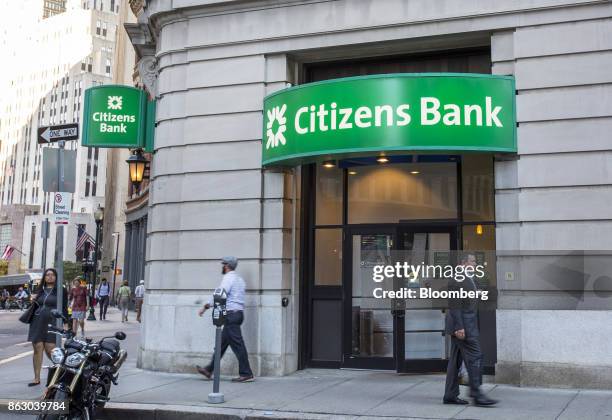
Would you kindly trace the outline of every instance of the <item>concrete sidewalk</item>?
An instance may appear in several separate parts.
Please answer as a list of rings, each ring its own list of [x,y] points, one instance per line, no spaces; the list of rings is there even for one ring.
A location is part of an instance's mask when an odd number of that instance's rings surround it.
[[[206,403],[208,393],[212,391],[212,383],[199,375],[158,373],[141,370],[132,365],[123,368],[118,387],[113,388],[108,409],[98,418],[113,419],[186,419],[289,418],[335,419],[353,418],[500,419],[612,419],[612,391],[521,388],[505,385],[485,384],[484,388],[491,397],[501,400],[495,408],[443,405],[441,400],[444,387],[444,375],[402,375],[384,372],[337,370],[307,370],[283,377],[257,378],[254,383],[234,384],[224,377],[220,387],[227,401],[220,405],[210,405]],[[9,395],[3,384],[0,388],[0,398],[28,398],[26,389],[20,386],[20,393]]]

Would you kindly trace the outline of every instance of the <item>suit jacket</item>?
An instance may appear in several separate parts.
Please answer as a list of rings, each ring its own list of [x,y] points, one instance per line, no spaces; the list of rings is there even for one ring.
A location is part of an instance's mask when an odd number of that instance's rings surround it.
[[[478,304],[478,299],[449,299],[449,308],[446,315],[446,333],[451,335],[456,331],[464,329],[466,338],[475,337],[479,337],[478,320],[477,308]],[[474,279],[467,278],[463,281],[459,282],[454,279],[449,280],[448,291],[458,291],[462,288],[466,291],[476,291],[477,287]]]

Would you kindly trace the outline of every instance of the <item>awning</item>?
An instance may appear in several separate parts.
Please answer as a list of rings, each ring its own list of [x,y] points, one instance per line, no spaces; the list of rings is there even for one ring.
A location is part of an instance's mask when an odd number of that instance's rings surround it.
[[[513,77],[493,75],[448,73],[410,73],[353,77],[306,84],[278,91],[264,98],[264,114],[262,164],[288,165],[382,154],[431,153],[505,152],[516,153],[515,83]]]
[[[31,274],[27,273],[26,274],[8,275],[4,276],[0,276],[0,287],[13,286],[17,286],[21,285],[22,286],[27,283],[36,278],[40,278],[40,274],[34,273]]]

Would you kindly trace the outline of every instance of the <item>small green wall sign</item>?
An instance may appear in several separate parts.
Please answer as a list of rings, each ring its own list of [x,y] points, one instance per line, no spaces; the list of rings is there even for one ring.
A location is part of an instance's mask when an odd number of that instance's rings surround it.
[[[82,145],[92,147],[136,148],[145,146],[145,131],[146,95],[142,90],[127,86],[115,85],[102,85],[89,88],[85,92],[84,104]]]
[[[263,153],[262,164],[290,164],[376,152],[413,151],[469,151],[516,152],[516,122],[514,81],[513,77],[475,74],[428,73],[424,74],[396,74],[346,78],[308,84],[282,90],[266,97],[264,101]]]

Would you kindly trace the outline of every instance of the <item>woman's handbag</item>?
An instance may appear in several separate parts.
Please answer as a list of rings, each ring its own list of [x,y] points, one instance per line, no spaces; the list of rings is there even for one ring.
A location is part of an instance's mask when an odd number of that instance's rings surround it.
[[[32,301],[32,303],[30,307],[19,317],[19,321],[26,324],[30,324],[32,321],[35,314],[36,309],[38,308],[38,304],[36,301]]]

